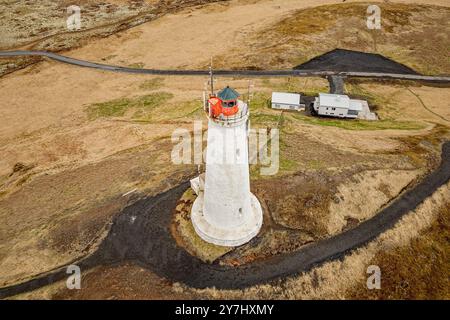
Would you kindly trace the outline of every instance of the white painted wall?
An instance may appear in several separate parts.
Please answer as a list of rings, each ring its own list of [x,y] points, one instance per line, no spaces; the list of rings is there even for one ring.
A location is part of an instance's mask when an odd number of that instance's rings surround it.
[[[302,107],[299,105],[292,105],[286,104],[272,103],[272,107],[273,109],[290,110],[300,110]]]
[[[229,127],[217,123],[213,120],[209,118],[208,125],[207,150],[206,161],[205,188],[204,194],[203,211],[204,216],[208,223],[218,228],[225,229],[231,229],[239,226],[245,223],[251,216],[250,186],[248,156],[248,143],[246,126],[247,120],[245,119],[235,126]]]
[[[191,215],[193,226],[197,234],[204,240],[210,243],[223,246],[238,246],[247,242],[257,235],[262,225],[263,219],[262,209],[258,199],[250,191],[248,144],[248,109],[246,104],[238,100],[240,112],[236,118],[208,119],[208,129],[206,159],[206,166],[203,193],[201,190],[192,206]]]
[[[319,105],[318,112],[321,115],[329,115],[337,117],[348,117],[352,117],[351,115],[349,116],[348,113],[348,109],[344,108],[320,106]],[[353,116],[356,117],[356,116],[357,115]]]

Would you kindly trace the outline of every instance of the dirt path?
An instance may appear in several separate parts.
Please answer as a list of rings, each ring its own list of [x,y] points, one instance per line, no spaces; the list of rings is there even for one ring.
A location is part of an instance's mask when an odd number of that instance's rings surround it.
[[[450,180],[450,141],[443,144],[441,165],[412,189],[405,192],[377,215],[354,228],[335,236],[304,247],[295,252],[274,256],[263,261],[258,261],[237,267],[205,264],[197,258],[190,255],[176,244],[169,231],[172,213],[178,200],[189,185],[187,182],[169,191],[154,197],[143,199],[128,207],[116,218],[108,235],[96,252],[78,263],[83,271],[99,265],[113,264],[123,261],[133,261],[163,277],[197,288],[215,287],[219,289],[242,288],[296,274],[306,271],[324,262],[341,257],[352,250],[364,245],[395,225],[400,218],[415,208],[440,187]],[[41,276],[27,282],[0,289],[0,299],[41,287],[62,279],[67,276],[65,267]]]
[[[425,104],[419,95],[412,90],[412,89],[408,87],[407,90],[413,94],[424,108],[425,109],[429,112],[436,116],[445,121],[450,122],[450,120],[435,112],[426,106]]]

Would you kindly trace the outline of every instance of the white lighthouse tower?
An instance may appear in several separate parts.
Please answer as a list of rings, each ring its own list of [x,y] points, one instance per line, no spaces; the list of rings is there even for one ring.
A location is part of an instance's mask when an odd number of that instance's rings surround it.
[[[239,95],[234,89],[227,87],[222,90],[216,96],[212,94],[206,105],[206,109],[208,116],[208,127],[205,177],[192,208],[191,217],[194,228],[198,235],[207,242],[223,246],[237,246],[245,243],[257,235],[262,225],[262,210],[259,201],[250,191],[248,152],[248,122],[249,112],[247,104],[238,99]]]

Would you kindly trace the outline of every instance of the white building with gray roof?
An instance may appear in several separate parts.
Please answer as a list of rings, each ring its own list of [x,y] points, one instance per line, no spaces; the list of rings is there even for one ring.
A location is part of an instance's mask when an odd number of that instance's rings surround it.
[[[370,120],[376,120],[376,115],[370,112],[367,102],[363,100],[359,100],[351,99],[346,95],[333,94],[325,93],[320,93],[318,97],[315,98],[314,105],[314,109],[319,115],[346,118],[358,118]]]
[[[290,110],[295,110],[300,111],[298,110],[304,109],[305,105],[301,104],[301,94],[291,93],[277,92],[273,92],[272,95],[271,105],[273,109]]]

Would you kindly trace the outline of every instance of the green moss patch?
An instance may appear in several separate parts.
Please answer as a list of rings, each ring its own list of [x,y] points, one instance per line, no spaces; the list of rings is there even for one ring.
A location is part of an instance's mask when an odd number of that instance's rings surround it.
[[[297,120],[301,121],[308,124],[326,126],[336,127],[348,130],[385,130],[389,129],[402,130],[418,130],[423,129],[427,126],[421,123],[413,121],[405,121],[385,120],[371,121],[352,119],[341,119],[307,116],[300,114],[296,114],[291,117]]]
[[[161,88],[164,83],[164,79],[162,78],[154,78],[145,81],[139,85],[139,88],[145,90],[155,90]]]
[[[183,246],[190,254],[196,256],[203,261],[209,263],[213,262],[225,254],[233,250],[233,247],[218,246],[207,242],[200,238],[193,227],[191,219],[191,211],[192,205],[196,198],[197,197],[190,187],[183,195],[179,201],[179,203],[176,208],[171,230],[174,237],[179,245]]]
[[[85,110],[90,120],[94,120],[99,118],[116,117],[124,116],[127,111],[134,108],[138,114],[144,114],[150,110],[161,106],[173,97],[172,93],[160,92],[150,94],[134,98],[122,98],[100,103],[97,103],[87,106]]]

